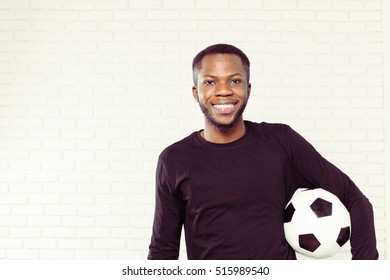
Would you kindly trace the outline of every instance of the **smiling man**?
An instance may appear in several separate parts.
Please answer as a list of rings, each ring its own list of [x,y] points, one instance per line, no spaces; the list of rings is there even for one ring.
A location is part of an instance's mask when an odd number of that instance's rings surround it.
[[[243,53],[239,53],[239,55],[226,53],[226,54],[221,53],[207,55],[201,59],[204,53],[200,53],[194,60],[193,70],[194,84],[192,89],[195,100],[199,102],[200,107],[205,116],[205,130],[201,132],[202,137],[211,142],[218,143],[224,143],[233,141],[244,135],[245,131],[245,127],[242,114],[246,106],[249,97],[251,86],[249,82],[249,61]]]
[[[232,45],[218,44],[209,47],[197,54],[193,61],[193,74],[194,84],[192,92],[204,115],[204,129],[196,132],[166,148],[159,157],[156,174],[156,204],[153,230],[148,259],[177,259],[179,255],[181,232],[184,225],[187,254],[188,259],[296,259],[295,253],[285,239],[283,226],[284,218],[284,208],[297,188],[312,188],[321,187],[337,195],[350,212],[351,218],[351,251],[353,259],[377,259],[376,242],[372,206],[368,200],[346,174],[325,159],[302,137],[287,125],[281,124],[257,123],[243,120],[243,113],[251,92],[249,59],[242,51]]]

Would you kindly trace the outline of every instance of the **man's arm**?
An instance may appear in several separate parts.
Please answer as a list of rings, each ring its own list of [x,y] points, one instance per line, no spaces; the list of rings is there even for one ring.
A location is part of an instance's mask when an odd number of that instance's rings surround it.
[[[327,190],[339,197],[339,198],[349,211],[351,219],[351,240],[350,238],[352,259],[378,259],[379,256],[376,247],[376,240],[374,224],[374,218],[372,205],[351,179],[339,169],[325,159],[315,150],[313,146],[297,133],[291,129],[289,131],[288,142],[290,154],[296,173],[300,173],[297,177],[301,176],[313,185]],[[307,187],[305,186],[295,186],[298,187]]]
[[[164,161],[160,157],[157,165],[156,176],[156,199],[155,212],[152,235],[148,258],[150,260],[154,259],[157,260],[173,260],[178,259],[180,246],[181,231],[184,218],[184,210],[183,203],[179,195],[175,191],[168,175]]]

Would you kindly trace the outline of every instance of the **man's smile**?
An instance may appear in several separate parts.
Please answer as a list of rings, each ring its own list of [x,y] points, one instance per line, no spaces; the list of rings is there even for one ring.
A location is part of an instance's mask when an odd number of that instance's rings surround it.
[[[212,107],[214,108],[217,113],[222,114],[230,114],[236,111],[237,104],[240,103],[237,101],[226,101],[228,102],[224,102],[212,103]]]

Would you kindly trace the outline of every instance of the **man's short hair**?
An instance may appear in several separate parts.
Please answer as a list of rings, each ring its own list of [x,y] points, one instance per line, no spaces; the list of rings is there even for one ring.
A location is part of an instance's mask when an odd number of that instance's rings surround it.
[[[216,44],[208,47],[198,53],[193,60],[192,66],[193,76],[194,85],[198,84],[197,83],[197,73],[200,69],[202,60],[205,56],[215,54],[231,54],[239,56],[243,65],[245,72],[246,72],[247,80],[249,83],[250,71],[250,62],[248,58],[245,53],[238,48],[232,45],[226,44]]]

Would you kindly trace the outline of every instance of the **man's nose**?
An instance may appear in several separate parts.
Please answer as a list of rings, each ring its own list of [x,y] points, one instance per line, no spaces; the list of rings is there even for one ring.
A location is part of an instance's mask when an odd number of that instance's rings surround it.
[[[229,84],[227,83],[218,83],[216,87],[215,94],[217,96],[227,96],[232,94],[233,92]]]

